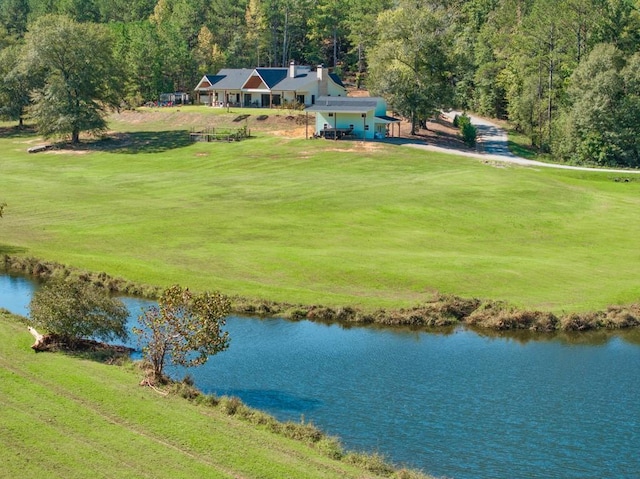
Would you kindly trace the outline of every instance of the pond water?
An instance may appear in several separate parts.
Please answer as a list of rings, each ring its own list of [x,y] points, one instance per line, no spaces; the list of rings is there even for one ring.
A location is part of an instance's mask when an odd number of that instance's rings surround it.
[[[460,328],[441,334],[320,324],[306,321],[265,320],[231,317],[226,325],[231,337],[231,349],[212,358],[207,365],[190,371],[200,389],[206,392],[238,396],[248,405],[267,411],[282,420],[309,420],[325,431],[340,438],[347,449],[381,453],[392,461],[433,474],[459,479],[494,478],[640,478],[640,332],[634,331],[622,334],[601,333],[563,336],[492,335],[486,336]],[[0,276],[0,306],[24,315],[33,286],[28,280]],[[146,302],[126,300],[135,317]],[[173,373],[178,379],[186,373],[175,369]]]

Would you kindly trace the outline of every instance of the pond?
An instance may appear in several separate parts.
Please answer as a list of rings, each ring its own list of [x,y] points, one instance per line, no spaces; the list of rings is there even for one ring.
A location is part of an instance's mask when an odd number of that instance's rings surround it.
[[[640,400],[640,334],[637,330],[618,335],[604,332],[558,336],[512,335],[484,335],[460,328],[441,334],[320,324],[307,321],[293,322],[277,319],[230,318],[227,324],[231,339],[231,349],[212,358],[206,366],[190,371],[198,387],[206,392],[238,396],[249,405],[269,412],[281,420],[311,421],[329,434],[339,436],[347,449],[381,453],[395,463],[417,468],[434,475],[459,479],[494,478],[637,478],[640,473]],[[33,286],[28,280],[0,276],[0,306],[24,315]],[[146,302],[126,300],[135,317]],[[186,372],[173,369],[173,374],[180,379]]]

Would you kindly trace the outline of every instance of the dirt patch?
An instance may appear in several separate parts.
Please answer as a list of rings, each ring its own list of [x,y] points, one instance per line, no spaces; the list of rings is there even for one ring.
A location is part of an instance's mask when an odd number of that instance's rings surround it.
[[[409,121],[403,120],[400,127],[401,133],[401,137],[417,141],[423,141],[428,144],[434,146],[465,151],[475,151],[475,149],[468,147],[463,141],[459,135],[459,130],[453,126],[446,116],[442,115],[426,122],[426,128],[419,128],[414,136],[410,134],[411,129],[411,125]]]
[[[81,150],[71,148],[67,148],[63,147],[62,148],[50,149],[44,152],[45,154],[60,155],[64,154],[67,155],[69,154],[74,155],[83,155],[89,153],[89,150],[85,149]]]

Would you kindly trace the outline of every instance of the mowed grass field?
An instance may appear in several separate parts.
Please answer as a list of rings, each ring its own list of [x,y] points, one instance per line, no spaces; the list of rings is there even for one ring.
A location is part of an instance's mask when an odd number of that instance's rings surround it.
[[[0,313],[0,478],[83,478],[245,478],[336,478],[373,478],[377,476],[362,469],[326,457],[317,450],[294,440],[290,440],[229,416],[218,407],[197,406],[177,396],[162,396],[150,388],[137,386],[142,374],[133,368],[113,366],[60,354],[34,353],[29,347],[33,339],[24,325],[6,313]]]
[[[0,135],[0,201],[9,204],[0,225],[0,253],[32,256],[159,286],[177,283],[199,290],[212,289],[253,298],[310,304],[397,308],[429,300],[435,292],[507,301],[522,307],[562,311],[581,311],[640,301],[640,175],[562,171],[508,166],[388,144],[304,139],[304,126],[286,118],[287,112],[240,110],[233,112],[202,107],[145,111],[114,116],[111,123],[115,137],[80,150],[27,154],[27,148],[41,142],[35,135],[6,129]],[[239,143],[189,143],[189,129],[211,126],[242,126],[247,124],[255,137]],[[240,113],[252,113],[245,122],[232,122]],[[269,120],[256,121],[257,114],[269,114]]]

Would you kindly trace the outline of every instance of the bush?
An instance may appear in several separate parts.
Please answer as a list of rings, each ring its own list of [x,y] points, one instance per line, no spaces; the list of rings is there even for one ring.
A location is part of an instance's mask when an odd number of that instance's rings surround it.
[[[36,329],[40,328],[70,344],[75,343],[82,339],[93,338],[108,341],[119,339],[125,340],[128,336],[126,327],[128,311],[120,299],[110,297],[105,290],[97,288],[90,284],[77,280],[64,281],[58,280],[51,280],[35,292],[29,305],[31,321]]]
[[[477,132],[476,128],[471,123],[470,117],[464,113],[463,115],[454,117],[454,126],[459,127],[460,129],[463,140],[468,146],[473,146],[476,144]]]

